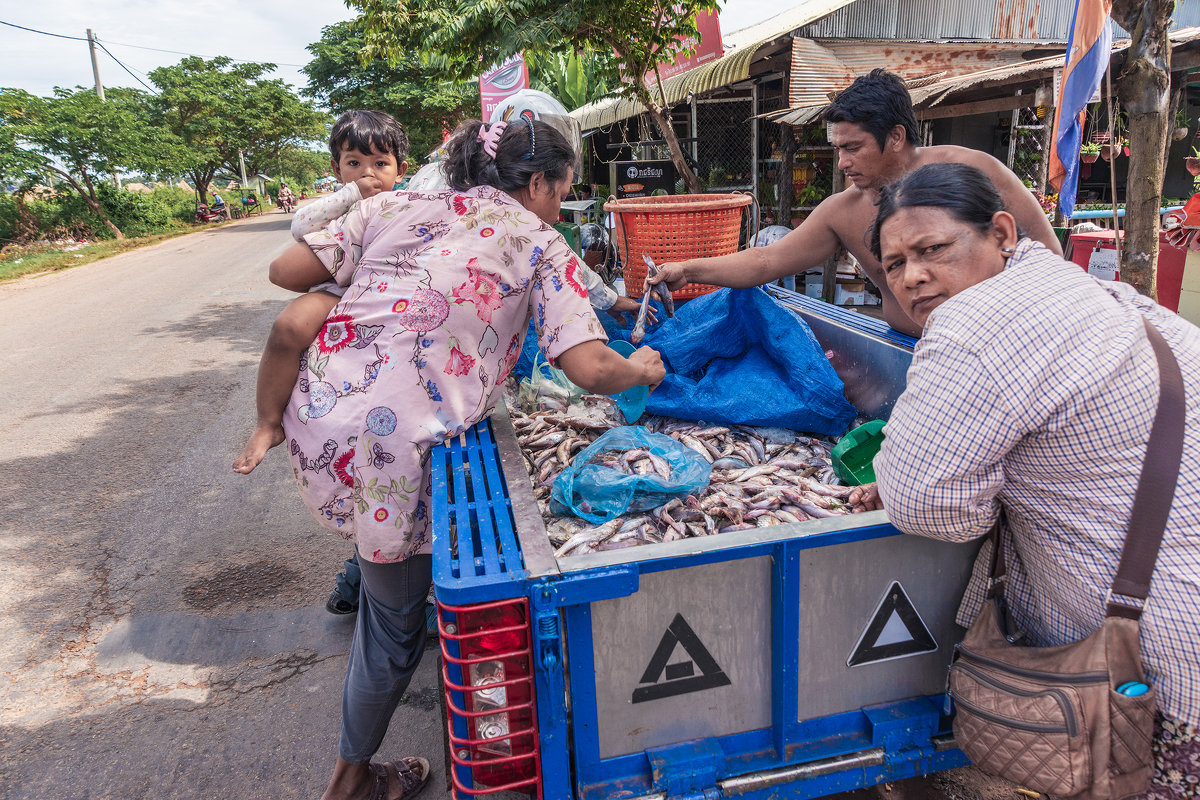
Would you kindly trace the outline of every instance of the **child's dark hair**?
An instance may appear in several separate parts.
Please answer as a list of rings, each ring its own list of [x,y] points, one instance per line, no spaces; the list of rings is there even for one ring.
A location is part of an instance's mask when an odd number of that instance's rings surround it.
[[[353,110],[343,113],[333,125],[329,142],[331,156],[334,161],[338,161],[343,150],[352,149],[368,155],[375,151],[393,153],[398,165],[406,159],[409,148],[409,141],[402,125],[392,117],[384,112],[369,110]]]
[[[469,120],[461,124],[446,145],[447,157],[442,166],[448,184],[457,191],[464,191],[476,186],[487,185],[511,193],[528,186],[534,173],[544,172],[549,181],[556,183],[572,176],[576,155],[573,148],[562,134],[552,126],[537,120],[518,119],[508,123],[498,140],[494,159],[485,151],[478,137],[481,129],[486,133],[490,127],[478,120]]]
[[[919,141],[918,128],[909,91],[900,77],[881,68],[877,68],[855,79],[850,86],[838,94],[824,112],[823,118],[826,123],[846,122],[858,124],[875,138],[882,150],[885,144],[887,136],[897,124],[904,127],[906,140],[915,146]]]

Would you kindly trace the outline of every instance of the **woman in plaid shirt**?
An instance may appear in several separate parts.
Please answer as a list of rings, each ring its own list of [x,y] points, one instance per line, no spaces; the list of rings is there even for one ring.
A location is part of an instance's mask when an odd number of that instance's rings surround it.
[[[1082,639],[1099,628],[1121,550],[1159,394],[1158,368],[1141,320],[1154,324],[1171,347],[1183,373],[1187,409],[1180,475],[1141,625],[1141,652],[1148,679],[1158,691],[1161,716],[1155,741],[1156,775],[1148,798],[1197,798],[1200,781],[1200,330],[1122,283],[1100,281],[1020,233],[988,177],[970,166],[946,163],[923,166],[883,191],[872,243],[893,294],[923,331],[907,376],[907,388],[895,405],[875,467],[879,483],[860,492],[866,504],[885,507],[893,524],[905,532],[961,542],[987,535],[1002,508],[1006,516],[1005,544],[1011,610],[1033,646],[1052,646]],[[986,565],[978,564],[958,620],[968,626],[981,606]]]

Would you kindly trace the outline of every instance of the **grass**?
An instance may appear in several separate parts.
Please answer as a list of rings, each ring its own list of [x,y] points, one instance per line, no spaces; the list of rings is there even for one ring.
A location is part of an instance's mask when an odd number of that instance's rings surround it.
[[[225,223],[209,223],[201,225],[194,225],[152,235],[115,240],[103,240],[68,251],[55,248],[47,244],[17,245],[0,256],[0,282],[26,276],[57,271],[94,262],[120,253],[159,243],[180,236],[215,227]]]

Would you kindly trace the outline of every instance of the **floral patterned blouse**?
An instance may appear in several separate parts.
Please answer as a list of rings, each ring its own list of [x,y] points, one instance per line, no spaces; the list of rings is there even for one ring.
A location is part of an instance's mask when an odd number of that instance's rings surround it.
[[[552,360],[579,343],[606,339],[576,272],[580,263],[561,235],[503,191],[478,186],[470,191],[433,194],[386,192],[360,202],[343,217],[303,239],[346,291],[305,355],[283,422],[295,475],[305,504],[322,525],[355,542],[360,556],[375,562],[397,561],[431,550],[428,458],[430,446],[460,433],[490,413],[519,354],[531,314],[544,352]]]

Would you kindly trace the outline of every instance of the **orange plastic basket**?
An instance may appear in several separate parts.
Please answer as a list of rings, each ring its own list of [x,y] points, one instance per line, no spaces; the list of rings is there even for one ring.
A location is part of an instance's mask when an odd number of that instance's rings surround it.
[[[642,256],[648,255],[657,265],[694,258],[732,254],[738,249],[743,209],[751,204],[752,196],[740,194],[694,194],[637,198],[609,199],[603,208],[614,215],[615,238],[622,261],[626,291],[631,298],[641,299],[647,270]],[[674,300],[688,300],[716,290],[721,287],[705,284],[690,284],[672,293]]]

